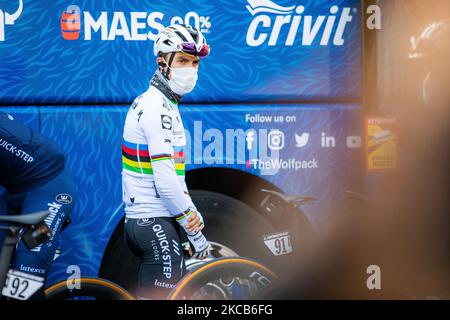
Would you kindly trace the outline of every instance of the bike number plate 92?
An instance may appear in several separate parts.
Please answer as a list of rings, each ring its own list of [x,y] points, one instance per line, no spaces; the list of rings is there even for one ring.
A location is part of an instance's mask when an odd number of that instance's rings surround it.
[[[14,270],[9,270],[6,281],[5,285],[2,291],[2,295],[15,299],[22,300],[26,300],[30,298],[35,292],[41,288],[44,284],[45,279],[43,277],[39,277],[28,274]]]

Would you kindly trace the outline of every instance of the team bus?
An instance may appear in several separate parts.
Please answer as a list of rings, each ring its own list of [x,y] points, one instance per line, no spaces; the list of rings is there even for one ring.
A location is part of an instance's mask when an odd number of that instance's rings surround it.
[[[68,156],[67,169],[76,180],[78,197],[71,223],[61,235],[59,257],[55,260],[47,280],[48,285],[67,279],[77,270],[81,276],[107,278],[131,290],[136,280],[138,258],[133,256],[124,242],[124,207],[122,202],[121,163],[122,130],[127,111],[133,100],[147,89],[156,66],[152,43],[160,29],[172,23],[182,23],[197,26],[206,37],[211,47],[211,55],[202,62],[200,76],[195,91],[182,101],[180,108],[187,136],[186,161],[186,179],[194,202],[206,221],[205,233],[219,256],[237,255],[252,258],[266,265],[277,273],[287,272],[296,249],[292,241],[299,231],[296,225],[270,209],[267,190],[289,195],[305,195],[309,201],[296,209],[316,231],[331,216],[343,208],[346,190],[358,190],[361,186],[361,172],[364,166],[363,148],[362,65],[362,16],[360,0],[307,1],[287,0],[110,1],[58,0],[50,3],[40,0],[14,0],[0,3],[0,111],[6,112],[56,142]]]

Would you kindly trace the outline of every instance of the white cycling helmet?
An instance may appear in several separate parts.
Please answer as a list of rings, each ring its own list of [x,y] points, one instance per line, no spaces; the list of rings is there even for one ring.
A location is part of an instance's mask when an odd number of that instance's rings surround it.
[[[209,53],[210,49],[206,42],[206,40],[201,32],[194,27],[180,24],[173,24],[162,30],[154,41],[154,53],[156,57],[162,53],[177,52],[182,52],[191,55],[202,57],[206,57]]]

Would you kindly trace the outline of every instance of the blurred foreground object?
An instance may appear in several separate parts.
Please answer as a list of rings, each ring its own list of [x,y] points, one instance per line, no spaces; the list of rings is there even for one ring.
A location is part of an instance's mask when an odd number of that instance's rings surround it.
[[[450,1],[392,0],[381,0],[377,2],[383,13],[383,28],[370,36],[377,43],[372,47],[371,62],[377,64],[375,86],[364,86],[373,100],[369,101],[372,106],[367,116],[396,118],[397,122],[399,158],[397,169],[367,174],[366,190],[363,194],[348,192],[348,211],[335,213],[332,220],[321,230],[321,236],[314,240],[310,253],[298,267],[298,277],[288,283],[282,283],[264,296],[269,298],[294,299],[328,298],[341,299],[450,299],[449,188],[450,66],[449,46],[450,42]],[[369,277],[368,268],[373,265],[379,267],[381,278],[381,289],[368,289],[367,282]]]

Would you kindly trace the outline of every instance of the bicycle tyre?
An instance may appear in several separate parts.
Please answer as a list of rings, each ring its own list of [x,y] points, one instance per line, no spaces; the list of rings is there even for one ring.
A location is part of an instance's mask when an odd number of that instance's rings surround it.
[[[57,283],[45,289],[45,293],[48,300],[63,300],[78,297],[93,297],[99,300],[136,300],[130,293],[120,286],[110,281],[99,278],[80,278],[81,289],[68,289],[66,280]]]
[[[205,264],[194,271],[188,274],[180,280],[175,288],[170,293],[167,298],[169,300],[174,300],[183,299],[185,293],[191,290],[196,290],[216,277],[223,277],[234,276],[237,274],[241,274],[257,272],[266,279],[270,282],[266,284],[259,283],[264,287],[277,280],[278,278],[270,269],[258,262],[252,259],[239,257],[225,257],[216,259]]]

